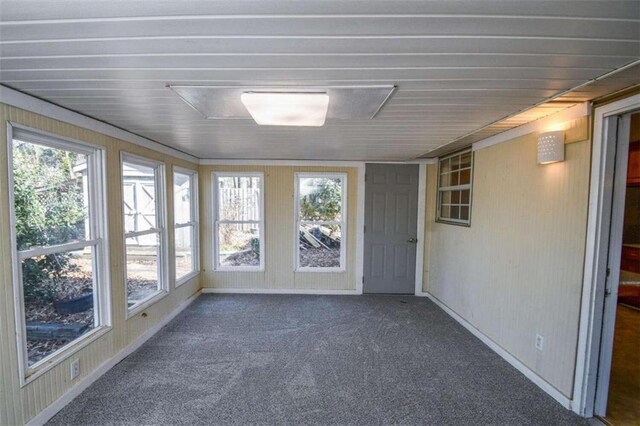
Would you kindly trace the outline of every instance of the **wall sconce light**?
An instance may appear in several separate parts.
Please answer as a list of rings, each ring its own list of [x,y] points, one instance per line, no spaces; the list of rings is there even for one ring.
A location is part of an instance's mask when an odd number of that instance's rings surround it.
[[[537,164],[547,164],[557,162],[564,161],[565,150],[564,147],[564,133],[563,129],[558,131],[554,131],[542,133],[538,136],[537,143]]]

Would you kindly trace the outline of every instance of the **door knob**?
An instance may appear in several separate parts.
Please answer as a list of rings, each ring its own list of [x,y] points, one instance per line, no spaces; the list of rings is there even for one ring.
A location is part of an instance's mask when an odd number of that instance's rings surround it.
[[[407,242],[412,243],[417,243],[417,239],[415,238],[409,238],[407,241]]]

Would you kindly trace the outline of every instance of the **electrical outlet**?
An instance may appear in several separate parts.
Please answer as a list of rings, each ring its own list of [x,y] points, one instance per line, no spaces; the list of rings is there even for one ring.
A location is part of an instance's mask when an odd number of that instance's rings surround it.
[[[541,335],[537,334],[535,340],[535,348],[540,351],[543,351],[544,342],[544,338]]]
[[[79,359],[77,359],[70,363],[70,376],[71,380],[73,380],[79,376],[80,372],[80,368]]]

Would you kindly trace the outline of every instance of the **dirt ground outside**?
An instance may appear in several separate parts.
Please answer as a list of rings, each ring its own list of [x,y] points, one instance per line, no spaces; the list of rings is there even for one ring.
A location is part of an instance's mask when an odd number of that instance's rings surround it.
[[[78,325],[85,329],[84,334],[94,329],[94,308],[85,311],[71,314],[62,314],[57,311],[53,301],[37,300],[25,301],[25,321],[27,325],[46,324],[69,324]],[[56,300],[68,300],[91,293],[93,289],[92,269],[90,256],[80,255],[71,258],[71,264],[75,270],[69,272],[57,285]],[[127,279],[128,294],[138,291],[145,293],[149,291],[154,292],[157,288],[157,276],[155,259],[151,260],[143,256],[135,258],[129,265],[136,272]],[[29,366],[33,364],[70,343],[73,339],[56,339],[30,338],[27,332],[27,347]]]
[[[300,248],[300,267],[340,267],[340,249],[332,248],[310,248],[304,249]]]

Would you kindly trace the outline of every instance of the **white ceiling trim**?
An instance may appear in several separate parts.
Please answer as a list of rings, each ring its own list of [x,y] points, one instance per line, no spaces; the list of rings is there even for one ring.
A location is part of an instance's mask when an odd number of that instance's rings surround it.
[[[156,35],[152,36],[93,37],[77,37],[42,39],[14,40],[0,40],[0,45],[17,45],[68,42],[93,42],[151,40],[252,40],[343,40],[434,40],[438,39],[447,40],[453,39],[466,40],[541,40],[545,41],[552,40],[594,42],[627,43],[637,43],[637,39],[623,38],[612,39],[597,37],[539,36],[497,35],[475,35],[471,36],[463,35],[186,35],[182,36],[172,35]]]
[[[90,18],[70,18],[3,21],[0,26],[8,26],[34,24],[58,24],[81,23],[97,23],[132,22],[200,20],[227,20],[250,19],[356,19],[389,19],[404,18],[408,19],[425,18],[457,18],[492,19],[534,19],[557,20],[581,20],[594,21],[635,22],[634,18],[616,18],[612,17],[578,16],[529,15],[487,14],[440,14],[436,13],[428,14],[423,13],[409,14],[330,14],[314,14],[235,14],[213,15],[175,15],[108,17]]]
[[[368,161],[365,163],[382,164],[416,164],[420,165],[423,164],[427,165],[432,164],[436,164],[438,160],[437,158],[429,158],[425,159],[420,159],[405,161]]]
[[[324,167],[328,166],[335,167],[360,167],[367,163],[384,164],[435,164],[437,159],[423,159],[407,161],[352,161],[330,160],[252,160],[230,159],[200,159],[199,165],[228,166],[268,166],[313,167]]]
[[[0,85],[0,102],[9,105],[84,128],[109,136],[165,154],[170,155],[185,160],[198,163],[199,159],[194,156],[143,137],[98,120],[92,118],[31,96],[7,87]]]
[[[208,165],[221,166],[225,165],[238,166],[312,166],[323,167],[329,165],[333,167],[360,167],[366,163],[362,161],[321,160],[252,160],[230,159],[201,159],[199,162],[200,165]]]
[[[634,58],[628,55],[604,54],[581,54],[569,53],[565,54],[555,53],[525,53],[485,52],[481,53],[475,52],[420,52],[415,52],[362,53],[320,52],[249,52],[245,53],[223,52],[207,52],[203,53],[191,52],[117,53],[106,53],[90,54],[28,55],[2,56],[1,61],[14,60],[37,59],[65,59],[88,58],[129,58],[152,57],[251,57],[327,57],[447,57],[484,57],[488,56],[509,57],[555,57],[559,58],[572,57],[617,58]]]
[[[520,126],[514,128],[474,143],[471,150],[476,151],[526,135],[535,132],[545,131],[552,124],[565,122],[589,115],[591,110],[589,102],[583,102],[566,109]]]

